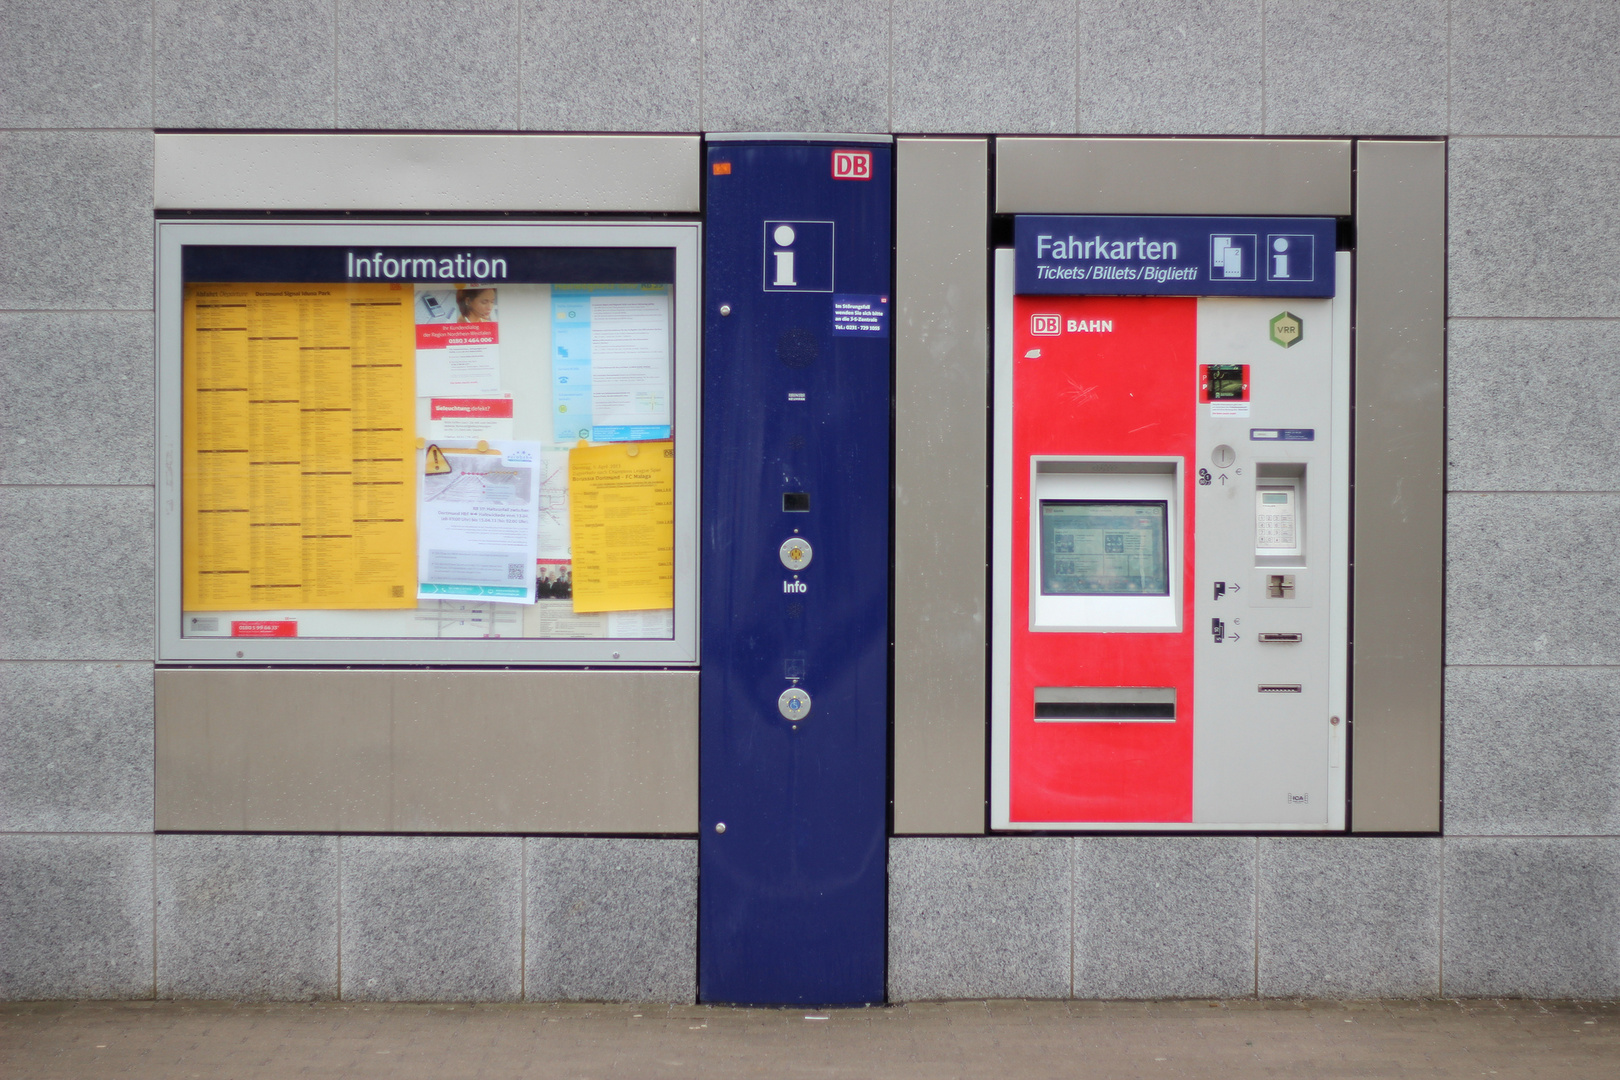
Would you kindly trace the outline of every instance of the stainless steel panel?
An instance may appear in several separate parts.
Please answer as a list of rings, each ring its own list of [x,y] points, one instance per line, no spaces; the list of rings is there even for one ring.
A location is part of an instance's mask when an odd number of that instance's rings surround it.
[[[1002,213],[1231,214],[1348,215],[1351,211],[1351,154],[1348,140],[1046,138],[1005,137],[996,139],[996,211]]]
[[[175,831],[553,833],[691,833],[697,826],[697,674],[688,672],[536,672],[239,670],[173,669],[156,673],[156,828]]]
[[[1443,654],[1445,202],[1445,148],[1443,142],[1360,142],[1357,149],[1356,410],[1351,822],[1356,832],[1423,832],[1439,830]]]
[[[154,195],[157,209],[232,210],[357,210],[699,212],[700,140],[696,135],[606,135],[268,134],[157,134]]]
[[[988,208],[986,139],[899,139],[897,175],[895,530],[894,822],[896,834],[981,834],[985,829],[986,521],[988,350]]]

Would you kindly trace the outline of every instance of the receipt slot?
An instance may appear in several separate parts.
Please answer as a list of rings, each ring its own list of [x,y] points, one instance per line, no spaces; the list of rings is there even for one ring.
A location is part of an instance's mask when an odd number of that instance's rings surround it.
[[[700,679],[699,997],[704,1001],[749,1004],[850,1004],[883,1001],[885,974],[889,541],[891,150],[887,137],[710,139],[707,149],[704,392],[702,669]]]
[[[1331,830],[1344,827],[1348,530],[1349,255],[1336,253],[1331,219],[1059,217],[1025,216],[1016,220],[1014,249],[997,251],[994,623],[992,661],[992,825],[999,829]]]

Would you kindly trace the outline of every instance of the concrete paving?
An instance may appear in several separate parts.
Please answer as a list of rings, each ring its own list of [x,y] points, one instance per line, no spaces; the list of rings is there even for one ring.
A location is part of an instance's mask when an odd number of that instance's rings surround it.
[[[0,1007],[0,1078],[42,1078],[388,1078],[392,1080],[528,1077],[547,1078],[950,1078],[1385,1077],[1620,1078],[1620,1003],[1507,1001],[1299,1002],[1245,1000],[1157,1002],[960,1002],[817,1011],[620,1005],[258,1004],[175,1002],[11,1003]]]

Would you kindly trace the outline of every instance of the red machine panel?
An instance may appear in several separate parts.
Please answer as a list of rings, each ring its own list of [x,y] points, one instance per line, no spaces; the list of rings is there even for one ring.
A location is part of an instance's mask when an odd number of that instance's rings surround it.
[[[1190,822],[1193,794],[1193,613],[1195,428],[1201,376],[1197,366],[1197,299],[1180,297],[1018,296],[1014,302],[1014,344],[1011,530],[1010,812],[1012,822]],[[1179,537],[1181,629],[1144,632],[1079,632],[1031,629],[1032,457],[1171,457],[1181,459],[1181,496],[1172,527]],[[1158,723],[1053,723],[1036,721],[1036,687],[1072,686],[1079,680],[1090,686],[1175,688],[1175,719]]]

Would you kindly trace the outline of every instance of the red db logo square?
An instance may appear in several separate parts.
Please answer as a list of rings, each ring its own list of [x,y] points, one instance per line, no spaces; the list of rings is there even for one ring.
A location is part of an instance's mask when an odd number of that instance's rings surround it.
[[[1061,334],[1061,317],[1056,314],[1032,314],[1031,319],[1031,334],[1037,336],[1053,336]]]
[[[872,156],[870,151],[854,150],[834,150],[832,158],[832,177],[836,179],[855,180],[870,180],[872,173]]]

